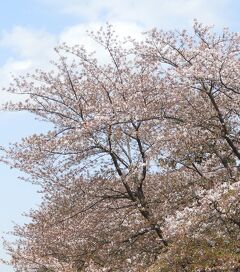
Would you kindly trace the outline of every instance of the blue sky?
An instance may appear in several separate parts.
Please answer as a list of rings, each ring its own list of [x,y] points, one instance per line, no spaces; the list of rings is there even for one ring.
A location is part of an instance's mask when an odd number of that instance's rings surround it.
[[[53,47],[62,42],[70,44],[85,44],[88,49],[93,50],[95,45],[86,37],[86,30],[92,29],[96,30],[107,21],[113,24],[120,34],[139,36],[141,32],[154,27],[167,29],[172,28],[190,28],[194,17],[205,24],[214,24],[217,29],[227,26],[234,31],[240,31],[240,21],[239,16],[240,4],[239,0],[20,0],[9,0],[1,2],[0,13],[0,87],[8,86],[11,80],[11,74],[20,75],[32,71],[36,68],[49,69],[49,59],[54,58]],[[12,221],[22,224],[27,220],[20,215],[31,208],[36,207],[40,200],[40,196],[36,193],[37,188],[32,185],[18,180],[19,172],[10,169],[4,165],[0,165],[0,180],[1,184],[0,197],[0,236],[4,236],[4,231],[9,231],[13,225]],[[24,113],[8,113],[0,112],[0,145],[6,146],[11,142],[18,141],[23,137],[35,132],[46,131],[46,125],[38,122],[31,115]],[[0,91],[0,101],[4,102],[16,98]],[[13,271],[11,267],[0,264],[0,272],[6,272]],[[2,246],[0,243],[0,258],[5,258],[5,254]]]

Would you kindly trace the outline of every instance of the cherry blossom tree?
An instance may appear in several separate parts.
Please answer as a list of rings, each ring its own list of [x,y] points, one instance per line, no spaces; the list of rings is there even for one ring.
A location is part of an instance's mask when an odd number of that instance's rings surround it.
[[[15,79],[7,91],[28,96],[24,102],[6,104],[3,109],[14,111],[27,111],[52,125],[52,129],[46,134],[33,135],[5,149],[3,161],[27,174],[26,179],[41,186],[44,199],[39,209],[30,212],[31,223],[21,226],[16,226],[13,232],[17,237],[16,243],[6,245],[12,258],[11,262],[18,271],[143,271],[156,262],[158,271],[206,271],[200,269],[237,269],[239,262],[240,193],[239,188],[240,132],[240,84],[238,75],[240,71],[240,35],[226,29],[220,34],[213,33],[211,28],[195,22],[192,34],[182,31],[168,32],[153,30],[145,33],[141,42],[128,38],[124,42],[118,39],[111,26],[90,35],[108,55],[104,61],[98,61],[95,55],[80,46],[70,47],[64,45],[56,49],[59,58],[51,72],[38,71],[34,74]],[[203,254],[211,253],[211,263],[202,258]],[[218,254],[219,249],[227,254]]]

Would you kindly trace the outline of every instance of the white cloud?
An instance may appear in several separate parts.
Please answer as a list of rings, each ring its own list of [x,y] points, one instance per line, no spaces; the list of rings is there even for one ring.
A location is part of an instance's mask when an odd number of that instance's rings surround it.
[[[55,36],[43,31],[39,30],[34,30],[18,26],[16,26],[8,32],[3,32],[1,36],[0,43],[0,48],[6,48],[14,53],[15,57],[9,57],[5,63],[0,67],[0,88],[8,86],[12,79],[12,75],[17,76],[33,72],[37,68],[44,68],[48,67],[50,59],[54,57],[54,52],[53,48],[57,45],[57,40]],[[5,102],[9,98],[13,99],[13,96],[1,91],[0,94],[0,101]]]
[[[33,66],[32,60],[28,59],[23,60],[19,60],[9,59],[7,63],[1,67],[0,68],[0,87],[7,87],[12,80],[13,76],[24,74],[30,71]],[[5,92],[6,91],[1,90],[0,95],[0,103],[4,103],[10,100],[14,101],[20,99],[16,95],[12,95]]]
[[[189,27],[192,23],[192,19],[197,18],[205,24],[215,24],[223,26],[227,23],[223,19],[225,13],[225,9],[230,0],[149,0],[121,0],[123,1],[115,0],[82,0],[44,0],[46,4],[55,6],[58,12],[77,16],[86,21],[115,21],[136,22],[147,28],[156,26],[162,28]]]
[[[22,73],[26,73],[30,70],[33,65],[31,60],[30,59],[20,60],[9,59],[1,68],[0,66],[0,72],[1,84],[2,86],[7,83],[11,80],[13,75],[15,75],[15,76]]]
[[[80,24],[64,29],[59,38],[60,43],[65,42],[71,45],[80,44],[82,44],[86,46],[91,52],[91,50],[95,50],[96,45],[92,38],[90,38],[87,32],[88,31],[93,31],[95,32],[99,30],[102,25],[104,28],[104,24],[100,22],[96,22],[94,23],[90,23]],[[111,23],[114,27],[114,29],[119,37],[125,37],[129,35],[134,38],[138,39],[141,37],[141,33],[144,29],[142,28],[136,23],[116,21],[112,21]]]
[[[57,40],[55,36],[43,31],[35,30],[31,30],[27,28],[17,26],[8,32],[3,32],[0,41],[0,48],[6,48],[14,53],[15,57],[10,57],[2,67],[0,67],[0,74],[5,76],[3,77],[9,79],[10,74],[18,75],[22,73],[30,72],[37,68],[44,67],[54,55],[54,47],[57,43]]]
[[[69,45],[83,44],[88,51],[97,51],[97,56],[103,60],[105,56],[103,50],[98,50],[95,42],[88,36],[87,31],[98,31],[103,24],[99,21],[94,23],[79,24],[64,29],[58,36],[43,31],[33,30],[18,26],[14,27],[10,32],[4,32],[0,41],[0,48],[5,47],[11,50],[16,54],[15,58],[12,57],[7,60],[5,64],[0,67],[0,87],[7,86],[12,79],[12,75],[16,76],[33,72],[37,68],[47,69],[50,66],[49,61],[52,59],[56,59],[56,55],[53,49],[59,44],[65,42]],[[140,38],[142,29],[135,23],[114,22],[114,28],[120,37],[130,35],[136,38]],[[0,100],[2,95],[0,94]]]
[[[55,44],[56,40],[53,35],[52,35],[47,32],[39,30],[33,30],[19,26],[15,26],[10,32],[4,32],[0,41],[0,46],[4,46],[10,48],[16,52],[19,56],[24,58],[27,57],[35,57],[44,58],[49,56],[51,49]]]
[[[95,52],[99,62],[104,63],[108,60],[109,54],[91,38],[87,32],[88,29],[89,33],[90,31],[97,32],[102,25],[104,28],[104,24],[98,23],[81,24],[66,28],[61,34],[59,38],[59,42],[60,44],[64,42],[69,45],[72,46],[77,44],[82,45],[86,48],[88,52]],[[140,40],[142,36],[143,29],[135,23],[130,23],[120,22],[114,21],[112,24],[117,35],[118,35],[119,39],[124,40],[128,35],[136,39]]]
[[[30,29],[25,27],[17,26],[10,31],[2,33],[0,40],[0,47],[8,48],[14,52],[15,57],[7,60],[5,64],[0,67],[0,87],[8,85],[11,79],[11,74],[18,75],[33,72],[35,68],[40,68],[47,69],[50,59],[57,59],[53,49],[58,43],[65,42],[70,45],[79,44],[83,44],[90,51],[96,50],[96,44],[86,34],[86,30],[97,30],[107,21],[114,25],[115,29],[120,36],[125,36],[130,35],[136,38],[141,36],[141,32],[155,26],[162,28],[189,28],[194,18],[197,18],[205,24],[227,25],[221,16],[230,0],[147,0],[101,0],[67,0],[42,0],[47,5],[51,5],[55,8],[56,12],[77,16],[81,19],[82,23],[65,28],[58,35],[49,33],[42,30]],[[97,57],[102,61],[105,57],[103,50],[97,50]]]

